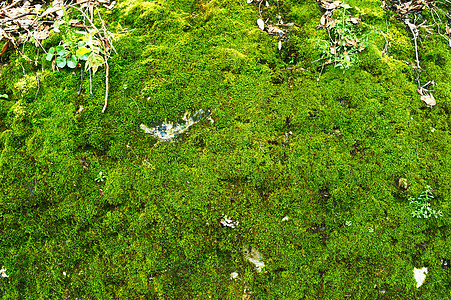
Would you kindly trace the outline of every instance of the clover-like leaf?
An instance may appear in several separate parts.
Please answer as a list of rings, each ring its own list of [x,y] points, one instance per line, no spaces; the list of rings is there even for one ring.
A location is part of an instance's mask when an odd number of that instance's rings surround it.
[[[67,53],[65,53],[65,49],[64,46],[57,46],[56,49],[56,54],[59,56],[63,56]]]
[[[75,55],[71,55],[70,59],[68,60],[67,61],[67,66],[70,68],[75,68],[77,65],[78,61],[78,57]]]
[[[65,57],[61,56],[58,56],[56,59],[56,63],[59,68],[63,68],[65,67],[67,62]]]
[[[46,56],[46,60],[49,61],[51,61],[53,57],[53,56],[55,53],[55,48],[53,47],[51,47],[48,52]]]
[[[89,55],[92,52],[89,49],[83,46],[84,47],[80,47],[76,52],[76,56],[81,60],[85,60],[86,61],[88,59]]]

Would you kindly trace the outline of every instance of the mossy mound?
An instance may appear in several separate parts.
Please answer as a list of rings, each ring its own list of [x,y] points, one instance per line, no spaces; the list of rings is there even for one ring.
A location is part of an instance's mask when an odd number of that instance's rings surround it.
[[[0,98],[0,230],[1,234],[0,267],[4,266],[9,277],[0,278],[1,299],[244,299],[287,299],[450,298],[450,273],[441,267],[440,260],[451,257],[449,237],[451,172],[449,113],[451,106],[451,53],[443,37],[430,36],[422,42],[421,55],[424,80],[435,80],[437,105],[428,109],[419,99],[413,66],[415,55],[410,32],[388,12],[381,9],[379,1],[348,1],[351,6],[361,9],[363,28],[388,26],[392,48],[389,56],[380,54],[386,40],[375,31],[366,50],[359,54],[360,64],[345,72],[327,65],[320,76],[314,39],[326,37],[327,32],[315,29],[322,15],[315,1],[270,1],[267,18],[279,15],[294,24],[279,52],[276,38],[257,28],[258,5],[237,1],[157,1],[131,0],[118,2],[116,10],[102,12],[110,30],[118,32],[115,47],[118,52],[109,60],[110,94],[107,111],[101,114],[105,90],[105,75],[102,68],[92,78],[92,95],[87,73],[80,89],[80,69],[53,71],[44,54],[28,44],[24,53],[30,57],[38,56],[36,64],[27,62],[15,52],[6,52],[0,78],[0,94],[9,94],[8,99]],[[177,123],[186,111],[192,112],[209,110],[213,123],[204,118],[173,142],[160,142],[140,130],[140,123],[152,127],[166,120]],[[439,219],[412,219],[408,198],[419,194],[427,184],[433,187],[436,198],[430,205],[444,213]],[[266,267],[258,273],[243,255],[243,248],[258,250]],[[426,266],[429,271],[424,285],[417,290],[412,270]],[[238,222],[237,228],[222,227],[220,221],[225,215]],[[55,34],[42,44],[46,49],[59,43],[61,36]],[[407,178],[407,190],[399,186],[399,178]],[[100,171],[107,176],[104,181],[97,178]],[[238,272],[238,278],[230,279],[232,272]]]

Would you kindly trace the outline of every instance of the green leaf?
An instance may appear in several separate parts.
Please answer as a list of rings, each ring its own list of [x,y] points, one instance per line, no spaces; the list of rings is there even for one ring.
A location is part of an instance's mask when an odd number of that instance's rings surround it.
[[[70,68],[75,68],[77,66],[78,60],[77,56],[76,55],[72,55],[68,61],[67,59],[67,66]]]
[[[60,31],[59,26],[60,28],[60,25],[65,23],[65,21],[63,20],[58,20],[54,22],[53,27],[54,32],[59,33]]]
[[[8,99],[10,97],[6,94],[2,94],[1,93],[0,98]]]
[[[67,62],[65,57],[60,56],[59,55],[56,59],[57,66],[60,68],[64,68],[65,67]]]
[[[98,67],[102,65],[104,63],[104,59],[101,55],[93,53],[91,53],[88,58],[85,65],[85,70],[88,70],[90,67],[93,71],[93,75],[97,71]]]
[[[90,53],[84,55],[78,58],[81,59],[79,60],[83,60],[86,61],[88,58]]]
[[[77,45],[78,45],[79,48],[84,47],[84,42],[83,41],[79,41]]]
[[[65,50],[64,46],[57,46],[56,49],[56,54],[60,56],[65,56],[66,52],[65,54]]]
[[[51,61],[55,52],[55,48],[53,47],[51,47],[48,52],[46,56],[46,60]]]
[[[80,47],[76,52],[76,56],[81,60],[87,60],[91,52],[92,51],[85,47]]]

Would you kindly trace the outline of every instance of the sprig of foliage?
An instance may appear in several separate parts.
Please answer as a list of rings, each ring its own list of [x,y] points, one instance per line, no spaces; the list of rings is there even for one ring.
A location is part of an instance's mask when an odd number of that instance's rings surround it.
[[[97,28],[90,31],[88,27],[87,32],[75,32],[73,28],[70,27],[70,21],[66,9],[63,8],[64,15],[62,21],[56,24],[55,28],[57,28],[56,32],[59,32],[59,26],[64,24],[63,39],[58,47],[51,47],[48,52],[46,58],[49,62],[55,59],[56,65],[60,68],[67,66],[70,68],[76,68],[79,61],[86,61],[85,66],[85,70],[92,69],[94,75],[99,67],[105,63],[103,56],[105,54],[105,50],[103,44],[96,35],[98,32]]]
[[[83,35],[80,39],[83,46],[78,48],[77,53],[86,55],[86,59],[85,70],[92,69],[94,75],[97,70],[101,65],[105,64],[105,60],[103,56],[105,52],[103,43],[96,36],[99,30],[94,30],[89,32]]]
[[[329,40],[317,40],[319,50],[321,51],[322,58],[320,59],[325,61],[322,65],[333,64],[343,70],[347,70],[353,66],[358,65],[359,61],[357,54],[365,49],[368,45],[368,34],[363,34],[355,26],[359,21],[359,19],[350,15],[348,11],[351,7],[343,2],[336,10],[338,11],[339,19],[333,20],[325,26],[328,30]]]
[[[335,66],[345,70],[359,63],[357,53],[363,51],[367,46],[367,36],[363,36],[358,34],[354,28],[351,18],[347,13],[346,6],[339,10],[341,11],[341,19],[337,22],[335,27],[332,27],[331,33],[331,37],[336,41],[331,50],[337,54],[335,58]]]
[[[431,208],[430,203],[429,203],[431,199],[435,199],[432,193],[432,189],[429,185],[425,187],[426,190],[421,193],[420,194],[417,198],[411,197],[409,199],[409,204],[414,206],[415,210],[411,213],[413,217],[420,218],[426,218],[443,216],[443,213],[439,210],[437,211]]]
[[[78,64],[79,60],[84,60],[86,61],[88,57],[86,52],[80,50],[84,45],[84,43],[80,41],[78,44],[78,48],[75,55],[66,49],[65,44],[55,47],[51,47],[47,53],[46,60],[51,61],[55,59],[56,64],[59,68],[63,68],[67,65],[70,68],[76,68]]]
[[[106,176],[104,175],[102,171],[101,171],[94,180],[99,183],[102,182],[104,182],[106,180]]]

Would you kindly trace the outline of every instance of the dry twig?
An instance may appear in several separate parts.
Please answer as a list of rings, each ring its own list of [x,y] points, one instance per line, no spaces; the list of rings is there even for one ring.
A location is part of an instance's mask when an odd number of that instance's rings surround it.
[[[106,85],[105,94],[104,107],[103,105],[102,113],[104,113],[107,107],[108,101],[109,83],[109,70],[108,59],[106,55],[105,55],[106,73],[105,81]]]

